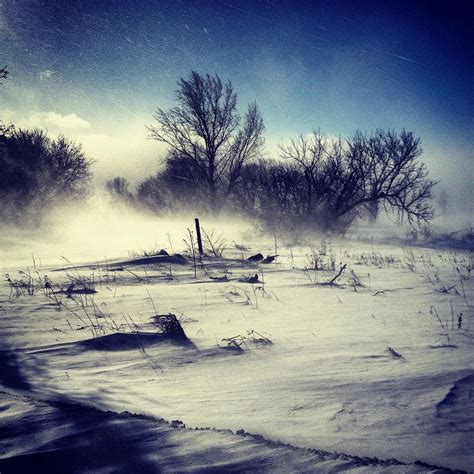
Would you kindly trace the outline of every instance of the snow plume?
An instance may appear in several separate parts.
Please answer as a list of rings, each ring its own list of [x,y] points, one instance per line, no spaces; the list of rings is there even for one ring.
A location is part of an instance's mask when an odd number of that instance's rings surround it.
[[[39,227],[0,226],[0,260],[3,268],[14,264],[32,265],[33,256],[37,264],[64,264],[62,257],[75,262],[94,261],[128,256],[135,253],[142,254],[165,249],[170,253],[180,253],[187,249],[183,239],[188,236],[188,228],[195,233],[194,218],[201,217],[201,224],[207,232],[225,238],[229,246],[233,246],[233,241],[244,241],[243,235],[251,235],[251,224],[228,218],[213,219],[196,215],[164,216],[149,213],[114,202],[107,195],[98,193],[86,201],[68,204],[53,208]]]

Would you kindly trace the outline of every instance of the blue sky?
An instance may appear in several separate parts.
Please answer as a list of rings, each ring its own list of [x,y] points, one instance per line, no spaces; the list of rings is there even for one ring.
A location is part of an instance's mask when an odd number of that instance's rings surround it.
[[[87,152],[98,160],[98,174],[132,174],[132,180],[151,173],[165,150],[147,141],[144,125],[152,123],[151,115],[156,108],[171,106],[177,80],[193,70],[218,74],[233,82],[242,111],[248,101],[256,100],[264,116],[269,155],[276,152],[275,144],[294,134],[318,128],[330,134],[348,136],[358,129],[370,131],[376,128],[408,128],[422,138],[426,161],[436,177],[442,177],[451,185],[458,179],[472,185],[472,152],[474,141],[474,1],[353,1],[347,0],[291,1],[287,0],[143,1],[106,2],[67,0],[50,1],[0,0],[0,62],[9,66],[11,74],[0,90],[2,116],[25,126],[45,126],[53,133],[59,130],[82,141]]]

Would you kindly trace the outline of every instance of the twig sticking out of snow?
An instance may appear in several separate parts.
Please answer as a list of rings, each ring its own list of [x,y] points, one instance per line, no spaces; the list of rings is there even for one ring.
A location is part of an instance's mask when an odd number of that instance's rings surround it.
[[[398,359],[404,359],[404,358],[401,354],[396,351],[390,346],[389,345],[386,349],[386,350],[393,358]]]
[[[338,273],[334,278],[330,280],[328,284],[331,285],[333,285],[335,282],[342,274],[346,268],[347,266],[347,264],[344,264],[340,269]]]

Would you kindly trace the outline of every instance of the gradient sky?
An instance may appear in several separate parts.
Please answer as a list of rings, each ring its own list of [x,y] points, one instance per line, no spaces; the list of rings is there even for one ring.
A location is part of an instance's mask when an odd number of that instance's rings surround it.
[[[157,106],[166,108],[172,104],[176,81],[191,71],[215,73],[232,81],[242,110],[247,102],[256,99],[265,120],[268,155],[276,153],[276,144],[297,133],[319,128],[330,134],[348,136],[358,129],[369,131],[379,128],[407,128],[422,138],[425,160],[434,175],[465,196],[472,195],[474,123],[474,1],[366,1],[344,0],[291,1],[287,0],[141,1],[100,2],[88,0],[0,0],[0,63],[9,65],[10,75],[0,89],[0,117],[21,125],[46,127],[52,134],[60,131],[82,142],[87,153],[97,160],[96,170],[99,178],[128,174],[133,181],[153,173],[165,149],[147,138],[144,125],[153,123],[151,115]]]

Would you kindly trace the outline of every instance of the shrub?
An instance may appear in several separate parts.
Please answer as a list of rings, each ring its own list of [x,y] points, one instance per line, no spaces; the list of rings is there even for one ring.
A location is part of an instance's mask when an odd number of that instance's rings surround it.
[[[47,208],[59,200],[83,198],[87,193],[91,174],[90,169],[92,162],[85,157],[80,146],[60,135],[56,140],[50,139],[42,129],[24,130],[11,127],[0,134],[0,201],[2,205],[1,215],[4,219],[19,220],[27,214],[36,220],[42,216]]]

